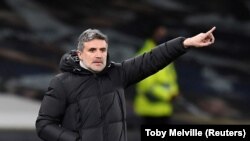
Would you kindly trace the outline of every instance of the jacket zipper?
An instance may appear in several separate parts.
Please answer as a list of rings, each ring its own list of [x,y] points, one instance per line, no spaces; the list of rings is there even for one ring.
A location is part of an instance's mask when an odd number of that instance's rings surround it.
[[[101,99],[102,91],[101,87],[100,80],[97,75],[97,74],[94,73],[94,77],[95,79],[98,83],[98,88],[99,92],[98,90],[98,96],[97,97],[100,105],[99,109],[100,107],[101,118],[103,121],[103,115],[101,103]]]
[[[99,77],[98,78],[97,74],[94,74],[94,76],[98,83],[99,92],[98,96],[98,100],[100,104],[101,119],[101,120],[104,124],[103,125],[103,141],[107,141],[108,132],[107,129],[105,129],[107,125],[106,119],[105,119],[102,107],[102,102],[101,97],[103,94],[102,88],[101,85],[101,81]]]

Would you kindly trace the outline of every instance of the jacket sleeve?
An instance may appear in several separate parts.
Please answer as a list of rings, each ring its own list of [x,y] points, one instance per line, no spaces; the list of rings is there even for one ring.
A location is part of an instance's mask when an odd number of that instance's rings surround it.
[[[133,84],[138,82],[155,73],[162,69],[177,58],[183,54],[188,50],[183,47],[183,42],[185,38],[181,37],[179,37],[162,44],[161,44],[150,51],[134,58],[128,59],[130,60],[123,61],[121,66],[122,68],[122,77],[123,85],[126,87]]]
[[[62,127],[61,126],[61,121],[63,117],[66,106],[66,96],[64,92],[65,92],[63,88],[62,84],[58,78],[55,78],[51,80],[50,84],[41,104],[41,105],[36,123],[36,128],[38,136],[42,139],[46,141],[76,141],[78,138],[78,134]]]

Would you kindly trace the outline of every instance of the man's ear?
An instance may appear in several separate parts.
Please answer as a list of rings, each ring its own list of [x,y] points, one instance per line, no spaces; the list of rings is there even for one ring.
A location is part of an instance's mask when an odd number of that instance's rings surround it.
[[[77,49],[77,54],[80,60],[81,60],[81,54],[82,52],[78,50]]]

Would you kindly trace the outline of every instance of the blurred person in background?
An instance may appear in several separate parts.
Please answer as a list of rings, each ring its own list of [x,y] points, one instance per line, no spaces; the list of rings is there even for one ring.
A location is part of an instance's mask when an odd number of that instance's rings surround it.
[[[173,113],[173,107],[172,103],[174,99],[179,93],[179,88],[177,80],[176,70],[175,69],[173,61],[164,68],[155,74],[148,77],[140,82],[136,84],[136,94],[134,102],[134,110],[137,115],[142,118],[144,124],[169,124],[171,117]],[[149,38],[144,41],[143,47],[139,50],[138,54],[142,54],[151,50],[159,44],[163,43],[167,40],[168,36],[168,32],[167,28],[163,25],[158,25],[153,28],[153,32]]]
[[[40,138],[46,141],[126,141],[127,139],[126,114],[124,89],[140,81],[162,69],[180,56],[187,52],[188,48],[196,47],[196,48],[209,46],[214,43],[214,37],[212,32],[215,30],[215,27],[205,33],[201,33],[195,36],[189,38],[179,37],[159,45],[148,53],[126,60],[121,63],[114,63],[109,60],[108,49],[108,37],[96,29],[89,29],[83,32],[79,37],[77,50],[65,54],[62,58],[60,64],[61,73],[55,76],[51,81],[47,91],[43,99],[36,122],[37,133]]]

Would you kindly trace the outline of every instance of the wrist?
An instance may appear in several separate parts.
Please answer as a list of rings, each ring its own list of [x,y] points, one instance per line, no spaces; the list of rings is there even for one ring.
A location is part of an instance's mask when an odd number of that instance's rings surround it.
[[[192,45],[191,44],[190,38],[186,38],[183,42],[183,43],[184,48],[188,48]]]

